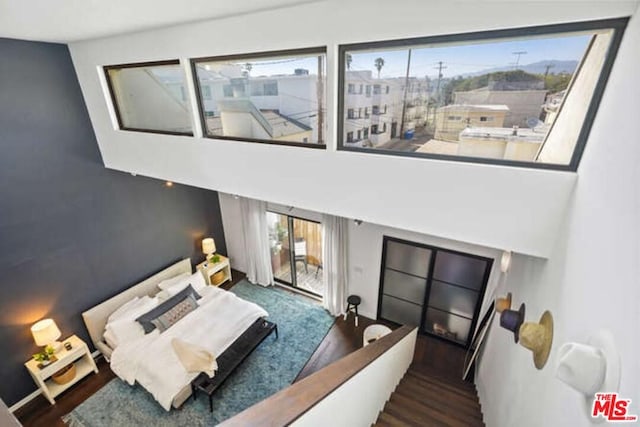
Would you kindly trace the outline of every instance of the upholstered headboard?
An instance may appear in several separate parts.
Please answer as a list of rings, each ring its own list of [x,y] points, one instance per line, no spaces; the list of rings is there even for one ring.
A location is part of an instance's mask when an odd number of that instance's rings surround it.
[[[159,291],[157,284],[162,281],[180,274],[192,272],[190,259],[186,258],[170,266],[122,292],[82,313],[84,322],[94,345],[108,360],[111,356],[112,350],[103,340],[103,335],[107,320],[110,314],[118,308],[135,297],[140,297],[146,295],[152,296]]]

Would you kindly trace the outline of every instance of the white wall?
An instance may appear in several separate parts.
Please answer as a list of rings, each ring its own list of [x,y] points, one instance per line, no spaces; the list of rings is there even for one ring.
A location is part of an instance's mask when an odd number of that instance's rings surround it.
[[[491,282],[497,281],[499,277],[499,260],[502,252],[498,250],[461,242],[449,240],[399,229],[364,222],[359,226],[351,222],[349,228],[349,249],[348,253],[349,263],[348,289],[350,294],[361,295],[362,301],[359,312],[365,316],[373,319],[377,318],[377,310],[383,238],[385,235],[434,246],[478,255],[496,259],[489,280]]]
[[[627,30],[592,132],[579,172],[579,181],[557,244],[547,261],[516,255],[505,288],[513,293],[516,308],[523,300],[527,305],[527,321],[537,321],[544,310],[552,310],[555,326],[553,346],[548,364],[541,372],[534,368],[531,353],[513,342],[513,335],[499,327],[497,317],[489,335],[477,375],[477,384],[487,426],[591,426],[577,393],[554,377],[554,366],[558,350],[565,341],[585,342],[594,329],[605,327],[614,334],[622,360],[621,395],[633,400],[631,412],[640,415],[640,288],[638,282],[640,275],[640,188],[640,148],[637,135],[638,118],[640,114],[640,86],[637,73],[640,68],[640,15],[636,12]]]
[[[474,254],[500,260],[501,251],[466,243],[449,240],[390,227],[364,222],[358,226],[351,220],[348,231],[349,244],[348,253],[348,294],[355,294],[360,296],[362,300],[359,310],[359,314],[373,319],[377,318],[377,308],[378,300],[383,236],[390,236],[435,246]],[[220,194],[220,204],[227,247],[233,268],[241,271],[245,271],[246,262],[244,254],[243,239],[243,228],[238,200],[227,194]],[[295,208],[289,210],[289,207],[268,203],[269,210],[321,222],[322,218],[321,213]],[[499,278],[499,262],[494,262],[493,268],[489,280],[494,285]]]
[[[217,190],[396,227],[451,239],[545,257],[551,250],[575,183],[575,174],[361,154],[335,151],[337,45],[343,43],[555,23],[628,15],[636,2],[618,1],[574,1],[462,2],[406,0],[398,2],[353,0],[349,2],[329,0],[294,7],[122,36],[72,43],[70,49],[106,167]],[[297,48],[328,45],[328,150],[319,150],[203,139],[198,125],[195,138],[115,131],[99,67],[108,64],[232,54],[269,50]]]

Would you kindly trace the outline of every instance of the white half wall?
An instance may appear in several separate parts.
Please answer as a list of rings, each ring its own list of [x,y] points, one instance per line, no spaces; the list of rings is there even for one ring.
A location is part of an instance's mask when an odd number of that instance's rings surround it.
[[[292,423],[291,426],[304,427],[331,426],[338,427],[369,426],[374,424],[380,412],[411,364],[413,358],[417,333],[416,328],[399,342],[347,381]]]
[[[106,167],[220,191],[394,227],[488,247],[501,248],[541,257],[548,256],[558,234],[576,178],[576,174],[336,151],[337,46],[344,43],[495,29],[627,16],[634,10],[636,1],[516,1],[464,1],[460,2],[404,0],[394,2],[353,0],[348,2],[328,0],[288,8],[70,44],[71,53]],[[328,87],[328,150],[317,150],[201,138],[197,125],[195,138],[120,131],[115,129],[112,111],[100,69],[104,65],[180,58],[188,70],[187,58],[327,45]],[[597,143],[606,144],[610,141],[589,141],[587,152]]]
[[[620,392],[622,398],[632,399],[630,414],[640,415],[640,287],[638,283],[640,272],[640,148],[637,129],[640,112],[640,84],[638,78],[640,67],[640,16],[637,11],[629,25],[600,108],[579,172],[580,176],[567,218],[562,226],[558,242],[547,261],[520,255],[514,256],[505,291],[512,291],[515,308],[525,301],[527,321],[537,321],[545,309],[552,310],[555,327],[552,350],[547,364],[541,372],[534,368],[531,352],[513,343],[513,335],[500,327],[498,317],[494,321],[481,358],[476,380],[486,425],[498,427],[517,426],[527,427],[548,426],[592,426],[577,392],[555,378],[555,366],[558,350],[565,341],[586,342],[591,333],[600,328],[609,329],[613,334],[620,353],[622,370]]]

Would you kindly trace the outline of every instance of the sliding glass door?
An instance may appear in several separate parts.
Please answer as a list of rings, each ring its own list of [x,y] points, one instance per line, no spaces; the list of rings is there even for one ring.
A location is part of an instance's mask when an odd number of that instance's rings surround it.
[[[275,280],[280,283],[317,296],[323,295],[322,231],[320,223],[283,214],[272,212],[267,212],[272,267]]]

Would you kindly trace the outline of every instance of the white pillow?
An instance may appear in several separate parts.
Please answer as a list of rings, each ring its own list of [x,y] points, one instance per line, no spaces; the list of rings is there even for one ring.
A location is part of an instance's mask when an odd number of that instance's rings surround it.
[[[118,344],[116,337],[112,330],[107,326],[103,335],[104,340],[106,341],[107,345],[113,349],[115,349],[115,348]]]
[[[161,290],[165,290],[175,285],[176,284],[181,282],[186,278],[190,276],[190,273],[185,272],[176,276],[164,280],[159,283],[158,286]]]
[[[140,324],[134,320],[130,319],[125,318],[121,319],[118,319],[108,325],[107,324],[105,335],[109,334],[110,341],[112,341],[112,348],[114,348],[121,344],[144,337],[144,330]]]
[[[108,318],[107,323],[122,317],[130,310],[134,308],[140,304],[140,298],[136,296],[131,300],[127,302],[114,311]]]
[[[145,296],[138,300],[138,304],[134,307],[127,311],[118,318],[107,323],[103,337],[112,343],[107,342],[110,347],[114,348],[120,344],[144,336],[144,331],[142,327],[135,319],[152,309],[159,304],[159,299]]]
[[[163,289],[171,296],[176,294],[184,289],[190,284],[191,284],[194,290],[199,293],[204,289],[208,288],[207,287],[204,277],[200,271],[196,271],[195,273],[184,278],[180,281],[176,283],[172,286]]]

